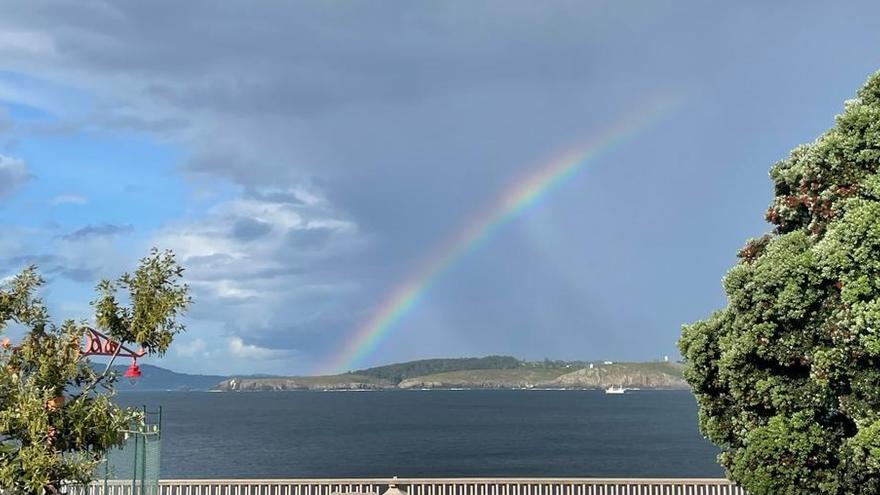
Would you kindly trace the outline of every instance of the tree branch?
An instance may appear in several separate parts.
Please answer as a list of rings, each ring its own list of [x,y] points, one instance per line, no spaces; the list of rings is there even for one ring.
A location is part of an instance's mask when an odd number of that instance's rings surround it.
[[[78,394],[74,397],[74,401],[86,395],[91,391],[107,377],[109,372],[110,371],[115,360],[118,356],[123,347],[122,343],[118,342],[114,342],[116,345],[116,349],[107,364],[103,372],[90,384]]]

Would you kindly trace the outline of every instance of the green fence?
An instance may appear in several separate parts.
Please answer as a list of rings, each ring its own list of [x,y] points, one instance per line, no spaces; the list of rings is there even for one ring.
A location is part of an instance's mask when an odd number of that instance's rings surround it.
[[[139,493],[143,495],[157,495],[159,491],[159,479],[162,409],[151,411],[144,406],[143,410],[145,421],[143,426],[125,432],[127,439],[124,445],[119,448],[115,448],[108,452],[104,461],[98,469],[97,476],[99,480],[98,484],[109,485],[112,480],[115,486],[122,482],[131,482],[132,493]]]

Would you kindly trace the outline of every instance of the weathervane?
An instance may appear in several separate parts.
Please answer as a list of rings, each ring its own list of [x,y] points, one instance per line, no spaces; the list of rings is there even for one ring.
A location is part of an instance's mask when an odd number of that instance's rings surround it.
[[[127,347],[119,343],[112,340],[106,335],[92,328],[86,328],[86,341],[85,346],[80,352],[81,357],[92,356],[104,356],[115,357],[117,356],[130,357],[133,361],[123,374],[124,377],[133,381],[142,375],[137,363],[137,359],[145,355],[145,350],[134,351]]]

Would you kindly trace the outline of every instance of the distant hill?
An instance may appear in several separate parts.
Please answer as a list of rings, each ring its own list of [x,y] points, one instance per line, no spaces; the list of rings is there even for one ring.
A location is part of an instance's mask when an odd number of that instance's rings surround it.
[[[282,391],[305,390],[375,390],[396,388],[396,384],[384,379],[352,373],[336,375],[295,377],[259,378],[251,377],[237,377],[227,379],[215,385],[216,389],[227,391]]]
[[[526,362],[507,356],[490,356],[483,358],[444,359],[421,360],[383,366],[336,375],[297,377],[257,378],[238,377],[228,379],[216,385],[217,389],[226,391],[343,390],[490,388],[494,389],[535,388],[574,389],[603,389],[613,385],[633,388],[654,389],[687,389],[687,384],[682,378],[682,364],[663,362],[631,363],[546,361],[540,362]]]
[[[412,361],[381,366],[355,371],[350,373],[378,378],[397,383],[409,378],[444,372],[483,369],[517,369],[524,365],[520,360],[510,356],[488,356],[479,358],[464,358],[430,359]]]
[[[603,389],[613,386],[649,389],[684,389],[688,387],[681,376],[681,365],[674,363],[628,363],[594,364],[593,368],[586,367],[581,369],[559,368],[524,367],[513,370],[474,370],[447,372],[412,378],[400,382],[397,387],[406,389],[419,388],[535,388],[570,389]]]
[[[129,364],[120,364],[112,367],[120,376],[116,389],[122,391],[198,391],[211,390],[238,391],[427,389],[474,388],[511,388],[603,389],[612,385],[648,389],[686,389],[687,385],[682,378],[682,364],[666,362],[616,363],[577,361],[553,361],[527,362],[508,356],[488,356],[479,358],[429,359],[392,364],[337,375],[286,377],[266,375],[235,376],[205,375],[179,373],[149,364],[140,364],[142,375],[133,385],[122,376]],[[102,363],[94,363],[95,368],[103,370]]]
[[[445,372],[410,378],[399,383],[398,387],[404,389],[425,388],[524,388],[546,386],[561,376],[572,371],[564,369],[528,368],[523,367],[516,369],[465,370]]]
[[[203,375],[179,373],[153,365],[145,364],[139,364],[142,376],[135,381],[133,385],[122,376],[129,364],[114,365],[112,369],[118,374],[119,378],[116,383],[116,389],[122,391],[154,391],[177,390],[209,390],[228,377],[217,375]],[[94,368],[103,371],[105,365],[101,363],[93,363]]]
[[[583,368],[561,376],[554,380],[552,386],[564,388],[606,388],[612,385],[648,389],[688,389],[689,387],[682,377],[683,364],[671,362],[648,362],[646,363],[620,363],[596,365],[592,368]]]

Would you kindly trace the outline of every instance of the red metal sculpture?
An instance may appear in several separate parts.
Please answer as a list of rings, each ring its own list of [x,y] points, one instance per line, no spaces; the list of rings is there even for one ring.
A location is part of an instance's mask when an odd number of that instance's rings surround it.
[[[144,356],[145,350],[134,351],[127,347],[111,340],[108,336],[92,328],[87,328],[86,335],[86,342],[85,346],[80,353],[81,357],[90,356],[130,357],[133,361],[123,375],[123,376],[133,381],[142,376],[142,374],[137,364],[137,358]]]
[[[142,376],[142,374],[138,366],[135,357],[129,367],[126,370],[123,375],[124,377],[130,379],[128,380],[133,380],[138,378]]]

